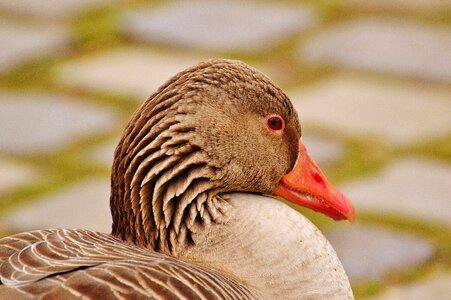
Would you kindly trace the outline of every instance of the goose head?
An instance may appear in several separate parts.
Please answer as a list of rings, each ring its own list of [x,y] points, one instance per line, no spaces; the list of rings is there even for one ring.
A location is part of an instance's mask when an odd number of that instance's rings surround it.
[[[210,60],[188,69],[174,76],[149,97],[132,117],[115,152],[112,176],[111,208],[113,219],[113,234],[125,240],[166,253],[177,253],[177,245],[195,243],[192,233],[207,229],[212,224],[226,224],[228,219],[228,193],[243,192],[276,196],[323,213],[336,220],[346,219],[352,221],[354,217],[354,209],[350,201],[330,183],[309,155],[301,139],[301,129],[297,114],[285,93],[261,73],[243,63],[229,60]]]

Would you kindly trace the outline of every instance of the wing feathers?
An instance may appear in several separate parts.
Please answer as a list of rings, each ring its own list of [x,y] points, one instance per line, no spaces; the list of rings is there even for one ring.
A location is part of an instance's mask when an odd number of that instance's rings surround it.
[[[256,299],[255,295],[240,283],[217,272],[201,266],[186,263],[162,254],[124,242],[108,234],[82,230],[53,229],[23,233],[5,238],[0,240],[0,277],[4,285],[0,285],[0,299],[22,299],[42,297],[46,299],[212,299]]]

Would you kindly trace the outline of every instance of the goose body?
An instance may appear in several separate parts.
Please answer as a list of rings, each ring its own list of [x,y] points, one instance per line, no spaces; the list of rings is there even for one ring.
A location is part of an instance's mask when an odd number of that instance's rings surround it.
[[[354,299],[344,270],[333,249],[318,229],[302,215],[281,202],[266,195],[275,195],[324,213],[336,219],[353,219],[353,207],[345,197],[331,185],[308,155],[302,143],[297,115],[286,95],[262,74],[240,62],[224,60],[212,60],[181,72],[172,78],[148,99],[134,115],[125,130],[116,150],[112,173],[112,190],[110,203],[113,219],[112,235],[79,229],[49,229],[17,234],[0,240],[0,299],[43,299],[239,299]]]

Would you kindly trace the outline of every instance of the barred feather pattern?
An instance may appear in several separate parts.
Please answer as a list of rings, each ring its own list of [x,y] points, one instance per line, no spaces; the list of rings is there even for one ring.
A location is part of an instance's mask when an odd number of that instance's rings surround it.
[[[53,229],[36,231],[18,234],[2,239],[0,243],[0,276],[3,283],[0,287],[0,295],[5,299],[35,299],[39,298],[52,299],[200,299],[256,299],[255,294],[237,281],[208,268],[180,261],[172,257],[130,244],[107,234],[84,230]]]
[[[226,62],[221,70],[221,77],[216,73],[218,69],[209,70],[210,64],[206,63],[195,67],[196,72],[190,69],[180,73],[171,79],[150,96],[132,118],[125,130],[116,150],[112,173],[112,191],[110,202],[114,222],[112,234],[117,237],[165,253],[174,254],[177,241],[184,243],[194,242],[190,235],[190,227],[208,224],[210,221],[219,222],[223,219],[224,203],[217,195],[222,191],[220,182],[214,180],[221,167],[210,163],[210,157],[196,142],[195,124],[190,124],[190,118],[198,108],[198,102],[206,99],[199,99],[199,95],[203,95],[214,86],[222,86],[221,91],[225,90],[223,86],[237,76],[236,69],[226,70],[230,67]],[[257,89],[252,85],[251,90]]]
[[[216,206],[207,206],[205,203],[215,197],[218,191],[218,183],[211,179],[218,170],[207,164],[208,158],[205,152],[191,142],[193,133],[192,129],[178,122],[179,116],[167,116],[156,125],[149,130],[146,136],[140,138],[153,140],[147,144],[140,143],[130,152],[133,156],[125,173],[124,195],[120,199],[129,199],[134,222],[131,227],[138,229],[131,236],[134,243],[167,253],[173,253],[176,240],[183,242],[191,241],[189,228],[197,221],[204,222],[207,212],[212,220],[216,214]],[[127,240],[124,229],[118,230],[113,227],[113,234]],[[203,203],[199,203],[199,199],[203,199]],[[160,130],[156,136],[155,130]],[[197,213],[193,214],[196,208]]]

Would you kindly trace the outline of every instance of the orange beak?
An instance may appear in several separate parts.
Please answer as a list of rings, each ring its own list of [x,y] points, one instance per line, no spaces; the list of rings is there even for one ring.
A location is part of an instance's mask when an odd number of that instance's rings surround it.
[[[296,164],[292,170],[286,175],[281,178],[279,185],[273,193],[273,195],[279,196],[291,202],[324,214],[336,220],[341,220],[345,219],[352,223],[355,217],[354,207],[350,200],[338,190],[335,186],[331,184],[317,165],[309,155],[301,139],[299,145],[299,152]]]

